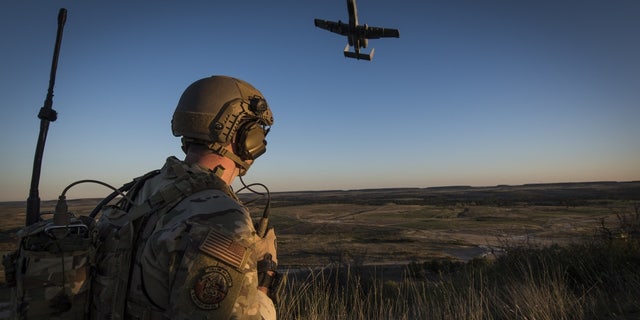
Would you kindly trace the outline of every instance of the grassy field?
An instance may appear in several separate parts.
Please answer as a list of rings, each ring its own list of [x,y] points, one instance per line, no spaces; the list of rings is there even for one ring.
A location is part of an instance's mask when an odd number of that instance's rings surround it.
[[[365,264],[390,264],[424,260],[436,257],[448,257],[465,260],[482,255],[499,252],[508,244],[567,244],[591,236],[604,219],[604,224],[615,223],[615,213],[630,211],[640,198],[640,183],[617,184],[613,183],[595,184],[570,184],[475,188],[462,187],[419,189],[396,189],[277,194],[273,196],[272,223],[279,233],[280,259],[286,265],[323,265],[351,257]]]
[[[534,312],[536,308],[528,303],[528,297],[536,297],[539,307],[561,301],[564,315],[582,309],[584,317],[569,317],[573,319],[592,318],[599,299],[610,295],[595,285],[576,291],[565,286],[574,286],[566,275],[566,256],[577,251],[575,258],[626,251],[604,247],[602,243],[589,247],[584,246],[607,231],[606,239],[623,238],[620,216],[632,217],[640,200],[640,182],[597,182],[590,183],[548,184],[475,188],[467,187],[425,188],[276,193],[272,195],[270,222],[277,230],[281,271],[290,273],[279,309],[283,319],[366,319],[377,318],[422,319],[426,318],[467,319],[563,319],[551,311],[547,317]],[[4,254],[15,247],[15,233],[24,223],[24,202],[0,203],[0,251]],[[588,270],[605,274],[590,280],[596,284],[608,283],[609,278],[626,278],[630,288],[615,286],[623,291],[622,298],[639,292],[638,268],[626,274],[627,256],[620,254],[617,259],[623,261],[618,275],[614,270],[593,269],[583,260],[568,260]],[[99,200],[95,199],[69,200],[70,211],[87,215]],[[623,303],[619,308],[607,309],[608,319],[613,314],[632,315],[638,310],[633,303]],[[253,196],[242,194],[254,216],[260,216],[264,200],[250,202]],[[56,202],[42,202],[43,211],[51,210]],[[482,263],[478,270],[466,265],[478,265],[477,261],[494,261],[490,264]],[[5,302],[8,297],[6,288],[1,296]],[[433,275],[455,275],[451,279]],[[545,271],[536,273],[527,272],[541,269]],[[498,275],[509,275],[508,281]],[[586,295],[590,292],[603,296]],[[626,252],[634,252],[631,246]]]
[[[346,266],[315,270],[302,278],[290,277],[279,303],[280,319],[506,319],[640,319],[640,239],[617,240],[602,238],[588,242],[563,246],[538,247],[532,246],[509,248],[507,253],[494,259],[476,258],[464,263],[443,259],[411,264],[407,267],[404,278],[392,280],[363,273],[358,267]]]

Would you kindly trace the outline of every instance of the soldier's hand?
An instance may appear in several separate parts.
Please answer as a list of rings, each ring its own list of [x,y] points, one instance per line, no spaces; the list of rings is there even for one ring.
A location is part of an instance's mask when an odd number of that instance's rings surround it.
[[[263,260],[268,252],[271,256],[271,260],[277,264],[277,239],[273,228],[269,228],[265,236],[260,239],[256,244],[256,251],[258,260]]]
[[[265,236],[258,241],[256,245],[256,253],[258,257],[257,267],[258,271],[258,290],[266,293],[273,303],[277,303],[280,284],[282,280],[282,275],[277,272],[277,239],[273,228],[269,228]]]

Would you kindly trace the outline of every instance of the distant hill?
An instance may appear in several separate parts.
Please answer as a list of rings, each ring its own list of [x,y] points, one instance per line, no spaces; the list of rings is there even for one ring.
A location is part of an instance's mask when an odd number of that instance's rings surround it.
[[[342,203],[378,205],[390,203],[426,205],[448,205],[460,203],[474,203],[480,205],[512,205],[516,204],[576,206],[585,204],[590,201],[597,201],[624,200],[640,204],[640,181],[616,182],[612,181],[545,183],[533,184],[485,186],[478,187],[466,186],[445,186],[421,188],[390,188],[339,190],[307,191],[271,192],[272,207],[329,203]],[[89,207],[98,203],[102,199],[94,198],[85,199],[68,199],[69,205]],[[8,201],[0,204],[18,207],[26,205],[26,201]],[[240,194],[240,198],[246,201],[257,197],[247,192]],[[55,206],[55,200],[42,201],[42,207],[50,207]]]
[[[336,203],[346,203],[378,205],[388,203],[429,205],[449,205],[462,202],[467,203],[498,205],[526,204],[535,205],[554,205],[573,206],[585,204],[589,201],[604,201],[615,200],[640,201],[640,181],[618,182],[609,181],[593,182],[549,183],[516,185],[504,185],[480,187],[462,186],[451,186],[420,188],[393,188],[373,189],[281,192],[272,193],[272,206],[286,206],[307,204]],[[251,196],[242,193],[241,198],[250,198]]]

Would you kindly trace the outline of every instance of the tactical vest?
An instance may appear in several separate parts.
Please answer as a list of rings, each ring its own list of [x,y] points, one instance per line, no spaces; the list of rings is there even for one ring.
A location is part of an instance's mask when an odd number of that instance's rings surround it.
[[[208,189],[228,190],[226,184],[217,177],[205,172],[193,173],[178,169],[181,173],[176,179],[139,205],[132,205],[123,199],[116,204],[104,206],[98,226],[92,217],[81,216],[71,218],[71,224],[64,226],[55,225],[51,218],[26,227],[18,232],[19,246],[15,251],[3,257],[7,285],[11,288],[12,319],[118,319],[124,318],[131,271],[138,236],[147,223],[149,217],[163,215],[185,198],[200,191]]]

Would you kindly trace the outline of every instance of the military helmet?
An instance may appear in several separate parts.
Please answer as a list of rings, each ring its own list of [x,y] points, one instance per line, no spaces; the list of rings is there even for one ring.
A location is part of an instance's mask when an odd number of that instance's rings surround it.
[[[273,122],[273,115],[262,93],[250,84],[242,80],[226,76],[210,76],[196,81],[187,87],[180,98],[172,119],[172,132],[174,136],[181,136],[183,140],[183,145],[194,142],[208,145],[210,149],[217,153],[230,158],[246,171],[249,165],[244,161],[253,160],[263,154],[266,150],[266,142],[265,138]],[[228,152],[223,148],[232,143],[234,144],[235,155]]]

